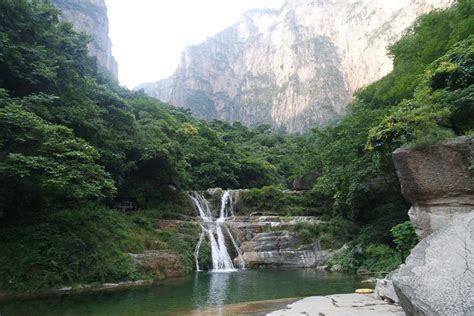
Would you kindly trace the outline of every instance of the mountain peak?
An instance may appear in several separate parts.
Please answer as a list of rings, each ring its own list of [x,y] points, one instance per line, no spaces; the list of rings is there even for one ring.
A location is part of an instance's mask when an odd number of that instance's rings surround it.
[[[261,9],[248,11],[237,23],[201,44],[185,50],[178,68],[172,77],[150,84],[140,85],[147,93],[165,102],[190,109],[197,116],[204,119],[218,119],[228,121],[240,121],[246,125],[253,126],[264,123],[293,132],[299,132],[326,123],[343,115],[355,91],[384,76],[392,70],[392,62],[388,55],[387,47],[394,43],[415,20],[420,15],[437,8],[444,8],[452,4],[453,0],[403,0],[399,1],[359,0],[342,1],[330,0],[288,0],[280,10]]]

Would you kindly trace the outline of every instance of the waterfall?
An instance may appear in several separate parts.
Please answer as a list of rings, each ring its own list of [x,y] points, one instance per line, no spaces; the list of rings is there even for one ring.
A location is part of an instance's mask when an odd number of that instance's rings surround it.
[[[210,245],[211,250],[212,266],[212,271],[231,271],[235,270],[232,260],[229,254],[225,240],[224,231],[229,237],[238,255],[243,269],[246,265],[243,261],[241,252],[230,231],[225,223],[227,217],[234,216],[233,211],[232,198],[229,191],[225,191],[221,198],[221,205],[218,219],[214,217],[209,202],[200,194],[193,192],[190,197],[202,221],[202,232],[196,246],[194,254],[196,262],[196,270],[200,272],[198,259],[200,247],[205,235],[207,235]]]
[[[240,260],[240,264],[242,269],[245,269],[245,262],[243,258],[243,256],[235,240],[228,227],[227,226],[225,227],[234,247],[237,251],[239,260]]]
[[[199,252],[202,242],[204,238],[205,234],[204,227],[203,230],[200,235],[200,237],[197,244],[196,245],[195,249],[194,254],[196,265],[196,271],[201,271],[199,268]]]

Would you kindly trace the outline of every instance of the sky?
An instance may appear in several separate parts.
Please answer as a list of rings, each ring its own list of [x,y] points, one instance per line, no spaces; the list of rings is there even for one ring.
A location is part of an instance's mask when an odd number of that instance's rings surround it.
[[[108,8],[109,24],[109,32],[113,45],[113,53],[119,65],[119,80],[122,85],[133,88],[142,83],[156,81],[170,76],[176,69],[179,63],[182,52],[186,46],[198,44],[236,22],[243,13],[250,9],[257,8],[280,8],[285,0],[125,0],[105,0]]]

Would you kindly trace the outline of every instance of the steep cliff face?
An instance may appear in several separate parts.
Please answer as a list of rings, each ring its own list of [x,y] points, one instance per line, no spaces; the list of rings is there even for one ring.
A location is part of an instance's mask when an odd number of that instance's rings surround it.
[[[109,35],[109,26],[107,14],[107,9],[104,0],[52,0],[53,4],[61,10],[61,18],[72,23],[76,31],[88,33],[93,39],[89,45],[89,50],[92,55],[97,57],[99,65],[106,69],[116,80],[118,77],[118,65],[112,54],[112,44]]]
[[[398,39],[417,17],[436,8],[444,8],[452,4],[453,0],[403,0],[395,1],[373,0],[288,0],[280,10],[253,10],[243,15],[237,23],[200,45],[188,47],[183,53],[181,63],[173,76],[157,82],[140,85],[147,93],[166,102],[179,106],[189,108],[200,118],[240,121],[248,126],[266,122],[276,128],[282,127],[291,132],[298,132],[329,121],[344,113],[354,91],[386,75],[392,68],[392,61],[387,55],[387,47]]]
[[[377,292],[382,296],[386,296],[395,301],[399,301],[407,315],[474,315],[474,296],[472,290],[474,283],[474,174],[472,167],[474,159],[474,136],[463,136],[418,150],[397,149],[393,154],[393,159],[404,197],[412,204],[409,214],[412,223],[421,241],[411,252],[405,263],[389,275],[388,280],[380,280],[377,284]]]

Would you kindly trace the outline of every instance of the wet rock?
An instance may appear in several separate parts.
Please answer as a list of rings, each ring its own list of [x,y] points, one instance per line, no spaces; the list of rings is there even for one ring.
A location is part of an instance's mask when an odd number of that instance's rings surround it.
[[[327,270],[328,268],[328,266],[324,265],[320,265],[316,267],[317,272],[318,271],[321,271],[322,272]]]
[[[144,253],[140,254],[129,254],[136,264],[143,268],[145,271],[150,272],[161,278],[166,277],[177,277],[185,275],[181,270],[180,262],[177,254],[164,250],[159,250],[157,251],[148,251]]]
[[[474,315],[474,210],[467,214],[460,214],[454,215],[448,224],[420,242],[412,251],[406,261],[392,277],[394,288],[406,313],[410,315]]]
[[[474,160],[474,137],[457,137],[453,140],[430,146],[420,150],[412,150],[398,149],[393,154],[393,159],[404,197],[412,204],[409,215],[419,237],[423,238],[447,224],[452,216],[456,214],[470,212],[474,207],[474,186],[472,164]]]

